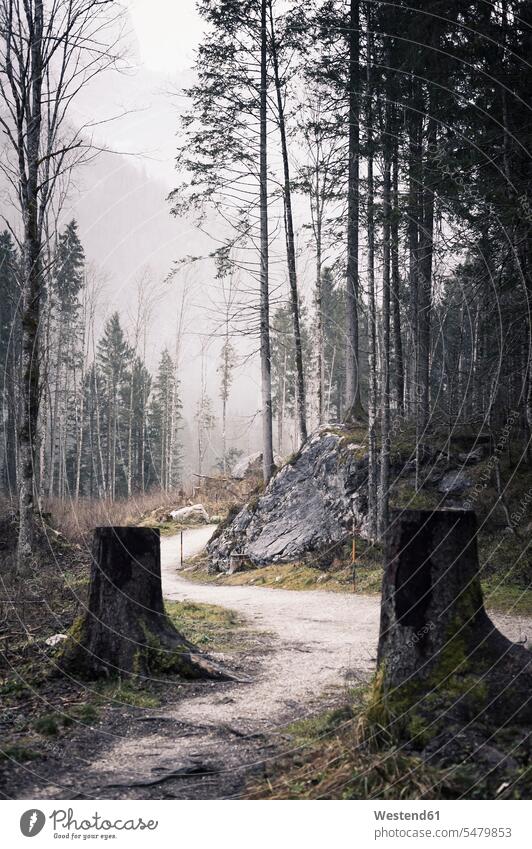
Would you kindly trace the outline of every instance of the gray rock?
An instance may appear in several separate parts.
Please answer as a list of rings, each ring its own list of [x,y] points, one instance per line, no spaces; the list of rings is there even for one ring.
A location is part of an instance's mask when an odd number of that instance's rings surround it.
[[[368,460],[365,446],[352,441],[352,434],[342,425],[326,426],[310,437],[300,451],[275,474],[263,494],[243,507],[226,527],[222,526],[207,547],[213,571],[227,571],[243,561],[248,566],[260,566],[269,563],[305,560],[307,554],[319,568],[327,569],[343,544],[350,539],[353,520],[359,536],[367,536],[367,494]],[[428,445],[421,445],[419,454],[424,469],[423,477],[428,476],[428,486],[438,487],[439,491],[458,498],[472,483],[462,471],[446,471],[447,457]],[[413,485],[412,472],[412,448],[405,448],[402,454],[393,451],[390,474],[391,480]],[[262,456],[254,455],[260,463]]]
[[[252,474],[260,474],[262,466],[262,452],[256,452],[238,460],[231,472],[231,477],[237,480],[242,480],[246,477]]]
[[[231,471],[231,478],[238,480],[242,480],[250,476],[262,476],[262,462],[263,456],[262,452],[256,452],[238,460]],[[275,454],[274,461],[276,466],[279,467],[282,465],[282,458]]]
[[[67,635],[62,633],[58,633],[51,636],[45,640],[45,644],[50,647],[54,647],[68,639]]]
[[[462,464],[467,465],[473,465],[479,463],[483,459],[484,453],[482,446],[479,446],[469,452],[459,453],[458,455],[458,459]]]
[[[208,524],[209,520],[209,517],[203,505],[201,504],[197,504],[189,506],[177,510],[171,511],[169,515],[175,521],[202,521]]]
[[[464,493],[472,484],[471,479],[467,477],[465,473],[461,470],[457,470],[446,473],[442,478],[438,486],[438,491],[443,494],[448,495],[456,495]]]
[[[234,555],[244,555],[248,563],[255,566],[278,562],[292,562],[316,553],[316,563],[322,568],[327,568],[339,546],[350,538],[353,520],[358,533],[364,537],[367,533],[367,492],[368,460],[364,446],[351,442],[348,430],[339,425],[313,434],[298,453],[274,475],[263,495],[249,502],[236,516],[207,546],[213,571],[227,571],[235,565]],[[395,458],[392,464],[392,479],[399,477],[411,454],[402,458]]]

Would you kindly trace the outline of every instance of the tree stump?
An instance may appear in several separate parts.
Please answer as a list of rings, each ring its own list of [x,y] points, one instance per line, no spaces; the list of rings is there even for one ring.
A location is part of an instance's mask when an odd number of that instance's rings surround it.
[[[393,510],[387,537],[378,655],[378,685],[384,702],[395,715],[405,714],[414,706],[428,710],[451,704],[454,710],[470,717],[483,714],[499,722],[528,722],[532,717],[532,655],[521,646],[513,643],[497,630],[485,611],[480,583],[476,535],[478,529],[474,511],[451,510],[435,511],[409,510]]]
[[[160,540],[159,530],[148,528],[122,527],[98,527],[94,534],[88,608],[72,628],[60,661],[62,668],[72,673],[91,678],[129,676],[147,677],[166,672],[177,672],[188,678],[212,677],[227,678],[231,676],[203,655],[177,631],[165,613],[161,585]]]

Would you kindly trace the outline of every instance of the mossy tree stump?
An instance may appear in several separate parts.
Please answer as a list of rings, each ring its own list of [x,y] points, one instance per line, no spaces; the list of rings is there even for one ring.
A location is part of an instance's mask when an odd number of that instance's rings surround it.
[[[378,655],[378,682],[383,699],[395,714],[407,712],[412,706],[440,705],[445,702],[466,713],[483,713],[498,722],[526,722],[532,718],[532,654],[521,646],[511,642],[496,628],[485,611],[479,577],[476,516],[473,511],[450,510],[438,511],[410,510],[392,510],[387,534]]]
[[[164,672],[176,672],[188,678],[213,677],[224,678],[232,677],[202,654],[177,631],[165,613],[161,586],[160,536],[159,529],[127,527],[98,527],[94,534],[88,608],[72,628],[61,658],[61,667],[70,672],[91,678],[129,676],[133,675],[145,677]]]

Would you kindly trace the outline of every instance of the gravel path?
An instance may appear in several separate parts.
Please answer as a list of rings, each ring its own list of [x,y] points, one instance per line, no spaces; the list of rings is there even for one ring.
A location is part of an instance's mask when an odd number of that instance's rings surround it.
[[[353,595],[326,591],[290,591],[248,586],[201,585],[187,581],[179,573],[179,538],[162,538],[163,591],[166,598],[218,604],[239,612],[256,628],[270,630],[279,640],[275,653],[267,660],[254,684],[236,694],[233,716],[240,721],[276,721],[286,713],[286,705],[301,705],[332,686],[342,685],[346,680],[366,677],[374,668],[379,626],[380,598],[376,596]],[[532,640],[532,623],[529,619],[492,613],[491,617],[499,629],[514,641]],[[185,559],[198,553],[203,549],[214,529],[214,525],[187,531],[184,538]],[[220,720],[223,712],[211,697],[195,703],[194,708],[211,721]],[[188,715],[192,706],[185,702],[181,708],[182,716]]]
[[[65,762],[55,775],[24,788],[23,798],[226,798],[240,795],[252,770],[287,746],[275,731],[280,725],[324,705],[324,700],[334,703],[345,688],[367,678],[374,667],[378,636],[379,598],[321,591],[289,591],[247,586],[202,585],[187,581],[178,571],[180,560],[180,537],[162,538],[163,593],[167,599],[212,603],[231,608],[244,616],[251,628],[269,634],[241,656],[229,658],[226,663],[251,672],[249,683],[207,683],[190,685],[186,695],[158,709],[150,709],[135,722],[122,722],[108,734],[106,743],[84,760],[83,781],[72,777],[72,763]],[[512,640],[532,639],[532,621],[523,618],[492,615],[498,627]],[[213,530],[213,525],[185,531],[183,542],[185,560],[202,551]]]
[[[275,724],[296,706],[301,706],[332,686],[344,685],[347,678],[368,676],[374,665],[378,635],[379,598],[371,596],[359,596],[321,591],[289,591],[247,586],[202,585],[188,581],[179,574],[179,538],[162,538],[163,592],[166,598],[216,604],[233,609],[245,617],[252,627],[270,632],[274,637],[275,651],[268,656],[253,684],[241,688],[234,695],[235,701],[231,709],[232,718],[245,723]],[[180,715],[189,716],[192,711],[201,711],[202,717],[211,721],[227,720],[227,712],[210,696],[190,704],[184,701],[179,710]],[[201,528],[188,531],[185,536],[186,556],[190,557],[202,550],[214,528]]]

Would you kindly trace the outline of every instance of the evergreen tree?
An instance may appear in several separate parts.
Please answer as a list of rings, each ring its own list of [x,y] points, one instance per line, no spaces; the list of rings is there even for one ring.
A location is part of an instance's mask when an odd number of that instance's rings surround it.
[[[166,348],[162,353],[154,386],[154,393],[150,410],[150,482],[159,486],[166,491],[174,490],[182,483],[182,447],[180,438],[182,405],[179,396],[179,388],[174,361]]]
[[[84,283],[85,257],[78,233],[77,223],[73,219],[59,237],[49,289],[49,294],[47,306],[49,327],[48,351],[47,381],[49,388],[49,437],[48,494],[56,493],[63,497],[74,485],[77,452],[82,429],[79,412],[80,385],[82,365],[84,330],[81,314],[81,295]]]
[[[99,428],[104,460],[103,487],[105,494],[113,500],[119,494],[123,494],[127,489],[126,477],[128,422],[128,393],[132,360],[132,351],[125,337],[120,321],[119,313],[115,312],[107,321],[97,349],[97,367],[102,389],[101,394],[96,400],[99,410]]]

